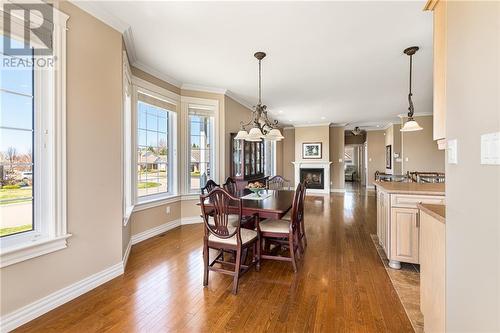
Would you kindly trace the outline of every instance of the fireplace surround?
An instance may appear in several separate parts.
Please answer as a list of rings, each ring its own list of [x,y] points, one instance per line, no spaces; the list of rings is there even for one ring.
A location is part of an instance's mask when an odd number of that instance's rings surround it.
[[[333,162],[326,161],[322,161],[303,160],[291,162],[294,164],[294,180],[296,185],[301,181],[301,168],[307,173],[311,174],[311,178],[313,173],[319,174],[318,169],[322,169],[323,179],[318,179],[314,182],[313,186],[309,186],[306,193],[311,193],[330,194],[330,164]],[[319,186],[318,183],[322,183],[323,186]]]

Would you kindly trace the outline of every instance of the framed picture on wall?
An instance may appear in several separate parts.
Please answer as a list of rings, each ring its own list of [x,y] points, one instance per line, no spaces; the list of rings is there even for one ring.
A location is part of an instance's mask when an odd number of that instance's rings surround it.
[[[386,169],[391,169],[392,167],[392,145],[387,145],[386,148]]]
[[[315,142],[313,143],[303,143],[303,149],[302,158],[305,159],[321,159],[322,157],[322,143],[320,142]]]

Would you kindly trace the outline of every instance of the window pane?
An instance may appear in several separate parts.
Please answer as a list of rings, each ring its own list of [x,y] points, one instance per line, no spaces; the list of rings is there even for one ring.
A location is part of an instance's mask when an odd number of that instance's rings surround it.
[[[189,128],[190,132],[189,151],[190,160],[189,171],[190,172],[189,181],[190,191],[197,191],[206,184],[206,181],[213,178],[213,156],[212,149],[214,149],[213,145],[210,144],[212,140],[213,117],[197,115],[189,115]]]
[[[0,116],[0,236],[3,237],[26,231],[33,230],[33,170],[33,142],[34,138],[33,115],[33,89],[32,85],[33,79],[33,69],[5,69],[2,62],[0,81],[1,93]]]
[[[168,130],[168,111],[156,107],[143,102],[138,102],[138,127],[137,174],[137,196],[141,197],[149,195],[168,192]]]
[[[1,109],[0,126],[5,127],[10,127],[26,129],[31,129],[33,120],[32,113],[33,111],[32,98],[27,96],[19,95],[2,91],[0,94],[1,103],[0,104]]]

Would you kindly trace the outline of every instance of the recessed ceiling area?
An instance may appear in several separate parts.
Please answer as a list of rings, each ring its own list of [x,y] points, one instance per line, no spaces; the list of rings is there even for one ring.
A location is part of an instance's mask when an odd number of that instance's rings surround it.
[[[402,53],[407,46],[417,45],[421,48],[413,58],[413,98],[416,113],[432,113],[432,16],[422,10],[425,1],[369,2],[346,1],[328,2],[181,2],[106,1],[75,3],[120,31],[128,30],[133,40],[133,65],[161,75],[178,85],[227,89],[237,99],[251,106],[257,103],[258,64],[253,55],[255,51],[264,51],[268,55],[263,61],[263,102],[267,104],[272,116],[284,124],[335,123],[382,125],[407,112],[409,57]]]

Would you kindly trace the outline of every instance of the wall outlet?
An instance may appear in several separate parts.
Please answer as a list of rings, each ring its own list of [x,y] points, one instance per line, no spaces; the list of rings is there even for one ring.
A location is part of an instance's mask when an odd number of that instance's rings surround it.
[[[481,135],[481,164],[486,165],[500,165],[500,132],[485,134]]]
[[[168,206],[166,208],[166,214],[170,214],[171,212],[171,208],[172,207]]]

